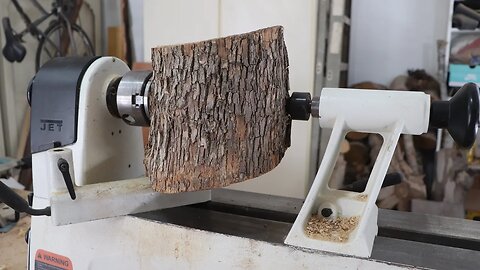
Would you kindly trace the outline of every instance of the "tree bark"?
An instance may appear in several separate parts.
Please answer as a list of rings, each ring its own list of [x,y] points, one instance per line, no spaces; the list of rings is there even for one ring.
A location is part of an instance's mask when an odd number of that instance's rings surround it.
[[[154,190],[165,193],[173,193],[202,190],[223,187],[259,176],[271,170],[278,165],[290,143],[290,127],[291,121],[286,111],[289,87],[287,50],[283,38],[283,27],[277,26],[244,34],[194,43],[180,45],[152,48],[153,78],[152,86],[149,95],[149,108],[151,120],[149,138],[145,153],[145,166]]]

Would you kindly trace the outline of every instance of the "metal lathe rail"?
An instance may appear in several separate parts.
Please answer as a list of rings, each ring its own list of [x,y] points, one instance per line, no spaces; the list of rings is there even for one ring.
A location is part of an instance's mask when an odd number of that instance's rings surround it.
[[[370,260],[382,261],[388,263],[438,269],[480,269],[480,223],[474,221],[436,216],[380,209],[378,220],[379,232],[375,242]],[[240,191],[221,189],[212,192],[212,201],[205,203],[137,214],[134,216],[155,221],[166,222],[187,227],[264,241],[284,246],[284,240],[289,231],[302,204],[302,200]]]

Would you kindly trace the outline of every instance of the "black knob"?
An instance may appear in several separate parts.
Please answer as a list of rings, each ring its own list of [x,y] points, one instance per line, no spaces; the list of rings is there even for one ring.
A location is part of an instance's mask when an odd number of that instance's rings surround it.
[[[306,92],[293,92],[289,99],[287,103],[287,111],[290,115],[293,120],[309,120],[310,115],[311,111],[311,104],[312,102],[310,93]]]
[[[476,138],[479,119],[479,106],[480,102],[479,97],[479,89],[475,83],[467,83],[459,89],[449,101],[440,101],[432,102],[430,110],[430,118],[429,122],[430,126],[438,128],[446,128],[456,143],[461,147],[468,148],[472,146]]]

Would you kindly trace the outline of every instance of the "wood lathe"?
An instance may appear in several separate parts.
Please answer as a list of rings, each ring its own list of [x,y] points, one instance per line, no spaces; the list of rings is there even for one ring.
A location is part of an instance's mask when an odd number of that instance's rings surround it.
[[[312,97],[307,93],[292,93],[285,103],[285,111],[292,120],[307,120],[312,116],[324,128],[334,128],[320,168],[305,201],[288,198],[222,189],[217,189],[167,194],[154,191],[144,169],[144,148],[140,126],[149,126],[151,118],[148,99],[152,84],[152,73],[131,71],[125,63],[114,57],[56,58],[45,64],[36,75],[28,89],[32,111],[31,132],[34,195],[30,205],[0,182],[0,199],[19,212],[26,212],[32,215],[31,229],[28,235],[29,269],[319,269],[411,269],[416,267],[478,269],[477,260],[480,248],[479,227],[472,221],[461,220],[377,209],[375,202],[400,134],[422,134],[431,126],[447,129],[460,146],[468,147],[473,143],[477,129],[479,109],[479,96],[476,84],[465,84],[450,101],[431,102],[425,93],[325,88],[320,97]],[[384,142],[364,192],[329,189],[327,184],[342,140],[349,130],[383,135]],[[346,230],[342,226],[328,227],[332,236],[347,232],[345,236],[333,238],[307,235],[306,228],[313,217],[330,224],[346,219],[352,228]]]

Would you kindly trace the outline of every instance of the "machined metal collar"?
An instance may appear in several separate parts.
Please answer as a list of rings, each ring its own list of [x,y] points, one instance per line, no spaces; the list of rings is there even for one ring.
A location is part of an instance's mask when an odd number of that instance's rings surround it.
[[[129,71],[122,77],[113,79],[108,88],[107,93],[107,106],[111,114],[116,117],[122,118],[127,124],[137,126],[149,126],[150,120],[148,109],[148,94],[151,83],[152,71]]]

